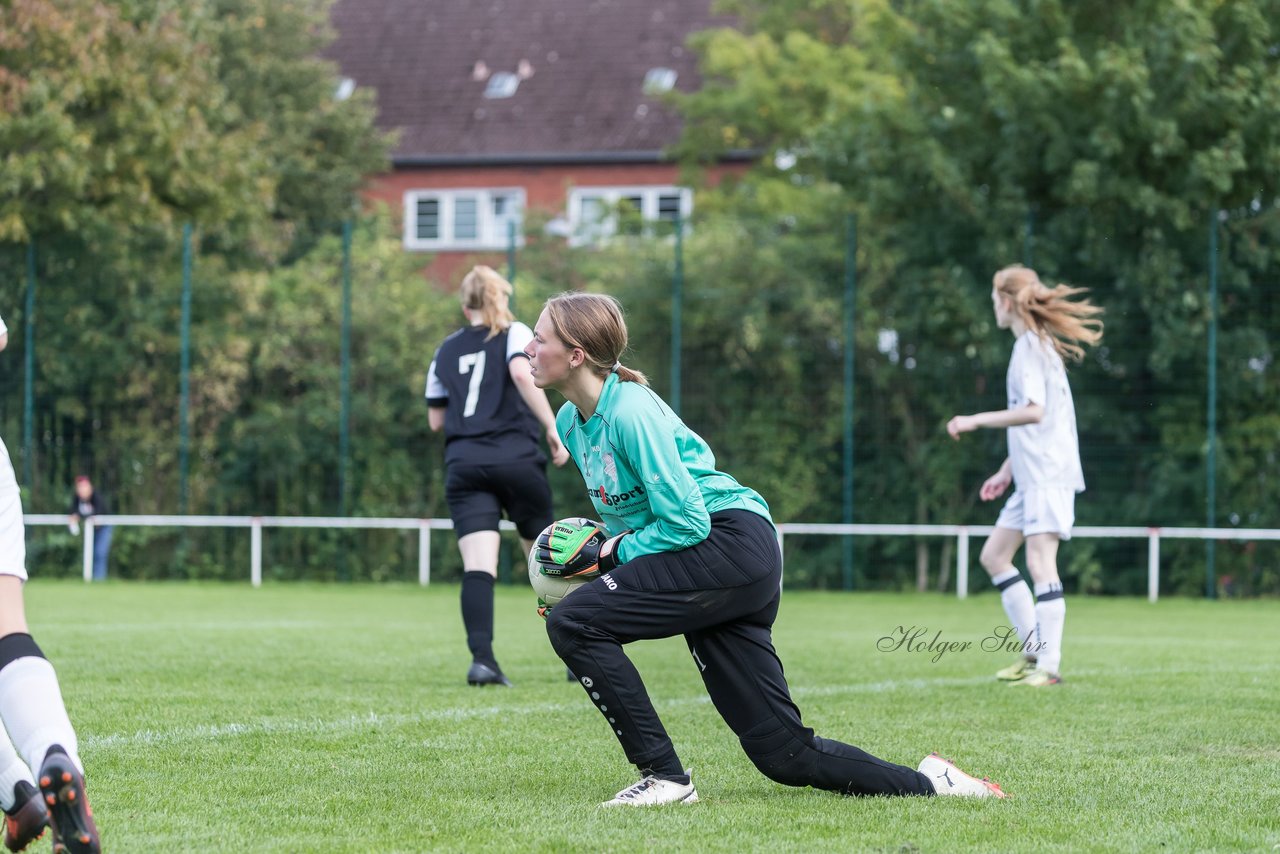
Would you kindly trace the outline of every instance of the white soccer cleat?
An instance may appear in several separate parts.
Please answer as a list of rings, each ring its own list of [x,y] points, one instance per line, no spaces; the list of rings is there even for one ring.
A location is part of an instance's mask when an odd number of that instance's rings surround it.
[[[602,807],[627,806],[639,807],[646,806],[656,806],[680,803],[694,803],[698,801],[698,796],[692,782],[685,784],[663,779],[650,775],[645,777],[635,784],[621,791],[611,800],[601,803]]]
[[[961,770],[952,762],[934,752],[925,757],[921,762],[917,770],[929,778],[937,795],[956,795],[961,796],[1006,798],[1007,794],[995,783],[986,778],[979,779]]]

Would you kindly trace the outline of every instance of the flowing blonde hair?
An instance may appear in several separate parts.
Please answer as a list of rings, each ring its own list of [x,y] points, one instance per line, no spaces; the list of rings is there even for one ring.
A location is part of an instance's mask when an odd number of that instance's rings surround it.
[[[463,307],[474,312],[479,312],[483,323],[490,331],[485,340],[489,340],[508,328],[515,319],[508,307],[507,302],[513,291],[513,286],[503,277],[490,267],[477,264],[462,280],[460,291],[461,302]]]
[[[582,350],[593,373],[606,378],[610,372],[616,372],[620,382],[636,382],[648,386],[644,373],[622,366],[619,359],[628,346],[628,334],[620,303],[609,295],[568,292],[552,296],[544,306],[555,335],[569,348],[578,348]]]
[[[1085,299],[1072,301],[1070,297],[1087,292],[1088,288],[1059,284],[1053,287],[1045,285],[1034,270],[1021,265],[1010,265],[998,271],[993,278],[993,285],[997,293],[1009,298],[1013,310],[1026,326],[1042,339],[1048,341],[1062,358],[1080,361],[1085,353],[1081,344],[1096,345],[1102,338],[1103,322],[1097,318],[1104,310]]]

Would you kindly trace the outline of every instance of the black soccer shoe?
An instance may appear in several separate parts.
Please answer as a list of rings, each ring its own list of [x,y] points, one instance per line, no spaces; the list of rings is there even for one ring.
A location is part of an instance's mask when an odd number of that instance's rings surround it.
[[[477,661],[471,664],[467,674],[467,681],[469,685],[477,686],[492,685],[512,686],[510,680],[499,670]]]
[[[49,814],[41,795],[27,780],[21,780],[14,786],[15,804],[5,812],[4,844],[10,852],[22,852],[28,845],[42,836],[49,823]]]
[[[83,776],[61,746],[55,744],[50,749],[41,767],[38,783],[49,812],[53,854],[100,854],[101,848],[98,833],[86,795]]]

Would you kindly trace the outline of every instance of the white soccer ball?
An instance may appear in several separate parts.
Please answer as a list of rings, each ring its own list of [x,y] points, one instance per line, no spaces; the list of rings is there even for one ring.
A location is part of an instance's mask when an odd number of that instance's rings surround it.
[[[546,527],[535,542],[528,555],[528,574],[531,585],[535,593],[548,608],[558,603],[577,588],[589,582],[592,578],[563,578],[544,574],[542,565],[536,559],[537,540],[549,533],[554,524]]]

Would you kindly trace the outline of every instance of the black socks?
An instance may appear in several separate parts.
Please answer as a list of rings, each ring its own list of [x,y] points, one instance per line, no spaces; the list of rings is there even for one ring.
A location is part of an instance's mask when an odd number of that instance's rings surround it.
[[[494,576],[482,571],[468,570],[464,572],[461,593],[461,608],[468,646],[474,660],[482,663],[500,672],[492,648],[494,616]]]

